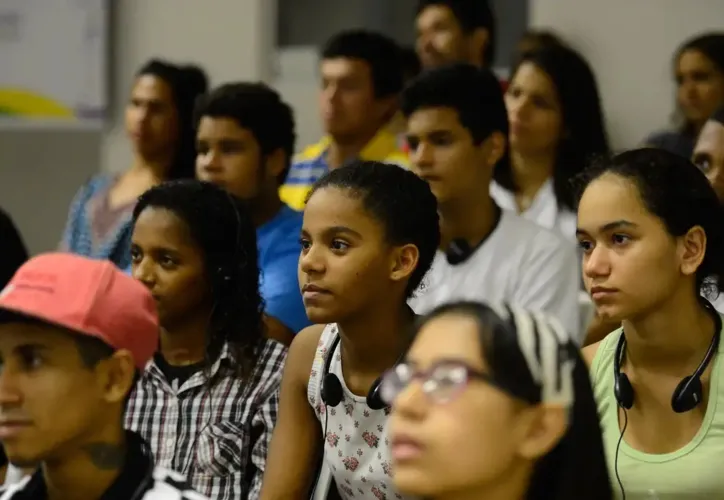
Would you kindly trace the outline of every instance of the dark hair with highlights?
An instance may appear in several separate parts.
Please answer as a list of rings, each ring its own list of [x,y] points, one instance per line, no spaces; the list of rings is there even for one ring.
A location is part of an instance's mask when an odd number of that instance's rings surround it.
[[[192,237],[202,250],[213,304],[208,332],[206,355],[207,369],[211,365],[221,346],[226,342],[232,354],[240,366],[242,375],[247,375],[255,363],[258,349],[262,344],[265,332],[263,317],[264,304],[259,291],[259,269],[257,261],[256,231],[249,214],[242,202],[221,188],[209,183],[192,180],[177,180],[163,183],[149,190],[140,197],[133,213],[134,224],[145,208],[161,208],[171,211],[187,225]]]

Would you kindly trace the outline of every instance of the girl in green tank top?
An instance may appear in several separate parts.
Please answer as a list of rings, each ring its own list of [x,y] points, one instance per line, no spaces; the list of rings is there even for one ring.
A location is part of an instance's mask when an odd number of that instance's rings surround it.
[[[583,253],[583,280],[601,318],[622,323],[622,327],[597,344],[584,348],[584,357],[589,361],[593,388],[598,406],[609,468],[621,499],[724,499],[724,475],[720,466],[724,453],[724,372],[721,366],[721,318],[701,295],[712,298],[716,295],[716,282],[724,283],[724,235],[718,199],[703,173],[686,159],[658,149],[641,149],[626,152],[591,166],[579,179],[578,237]]]

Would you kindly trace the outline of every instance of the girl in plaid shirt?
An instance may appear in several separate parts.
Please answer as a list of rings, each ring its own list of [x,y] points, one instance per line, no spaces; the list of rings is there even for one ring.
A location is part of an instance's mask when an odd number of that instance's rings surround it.
[[[133,276],[148,287],[157,303],[162,330],[159,351],[147,366],[130,399],[126,415],[126,427],[138,432],[149,442],[158,464],[183,472],[198,491],[216,500],[238,500],[257,497],[266,460],[267,446],[276,420],[279,384],[286,351],[282,345],[264,337],[263,304],[259,294],[259,275],[254,227],[246,210],[236,198],[215,185],[194,181],[172,181],[151,189],[140,198],[133,214],[134,225],[131,251]]]

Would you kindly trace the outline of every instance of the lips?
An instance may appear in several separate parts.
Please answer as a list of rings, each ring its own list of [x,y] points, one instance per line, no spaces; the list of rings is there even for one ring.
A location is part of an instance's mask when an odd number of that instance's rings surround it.
[[[400,434],[394,437],[391,444],[391,455],[394,460],[398,462],[403,462],[413,460],[422,455],[424,448],[420,442],[409,436]]]
[[[608,298],[617,293],[617,289],[599,286],[593,286],[590,291],[591,298],[594,300],[600,300]]]
[[[302,289],[302,293],[328,293],[330,292],[326,289],[317,285],[311,283],[307,283],[303,285]]]
[[[26,428],[30,426],[30,422],[23,420],[2,420],[0,423],[0,440],[12,438]]]

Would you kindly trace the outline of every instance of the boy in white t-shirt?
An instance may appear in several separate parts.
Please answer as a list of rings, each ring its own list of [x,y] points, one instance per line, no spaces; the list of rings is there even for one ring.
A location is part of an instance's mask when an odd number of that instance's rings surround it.
[[[418,77],[403,93],[402,110],[407,119],[407,131],[412,169],[428,182],[438,201],[441,225],[442,242],[434,263],[411,304],[417,313],[424,313],[444,302],[463,299],[514,303],[530,310],[542,310],[557,316],[576,338],[581,339],[578,304],[579,277],[574,244],[549,231],[508,211],[501,210],[490,197],[488,189],[494,169],[509,161],[507,139],[509,126],[501,87],[492,72],[459,64],[432,70]]]

